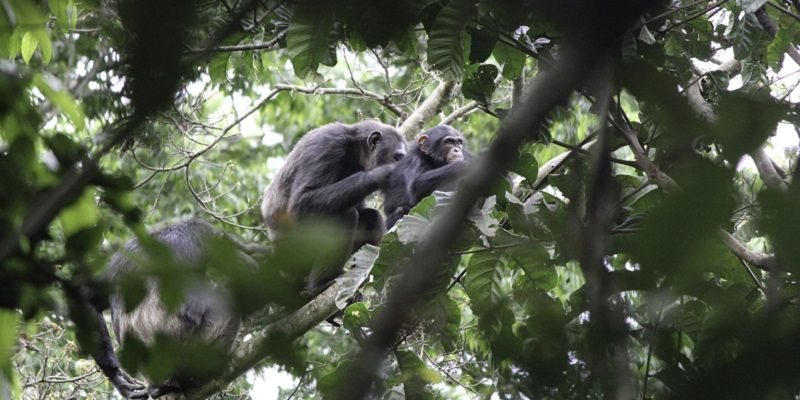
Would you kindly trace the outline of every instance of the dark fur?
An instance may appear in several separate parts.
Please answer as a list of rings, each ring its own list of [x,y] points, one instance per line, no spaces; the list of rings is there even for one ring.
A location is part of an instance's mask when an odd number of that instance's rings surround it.
[[[112,295],[111,302],[112,323],[118,342],[122,343],[127,335],[132,335],[147,345],[152,345],[156,335],[165,335],[180,340],[197,340],[227,351],[231,346],[236,336],[241,321],[231,312],[225,293],[210,282],[194,285],[187,290],[184,303],[175,314],[167,313],[160,301],[156,285],[151,282],[147,294],[141,303],[131,311],[126,312],[122,297],[118,294]],[[205,222],[197,219],[189,219],[154,232],[152,237],[170,248],[176,262],[187,266],[200,265],[207,257],[208,239],[225,236]],[[133,240],[113,256],[108,266],[108,275],[112,282],[119,282],[126,272],[139,268],[131,259],[146,256],[138,240]],[[147,390],[150,396],[155,398],[167,393],[181,391],[203,383],[180,369],[181,363],[178,359],[176,370],[165,382],[151,383]],[[102,369],[109,370],[114,374],[119,368],[103,321],[101,328],[101,352],[94,357]],[[255,266],[255,262],[243,252],[239,261],[246,265]]]
[[[465,161],[446,162],[447,149],[443,144],[445,137],[460,137],[463,141],[463,134],[457,130],[447,125],[440,125],[422,133],[428,137],[428,151],[422,148],[415,142],[409,146],[409,154],[399,162],[391,175],[384,190],[385,196],[384,210],[387,216],[387,227],[391,227],[425,197],[429,196],[434,190],[442,189],[464,173],[468,162],[472,156],[466,150],[466,145],[462,150]]]
[[[395,128],[372,120],[350,125],[334,123],[313,130],[300,139],[288,157],[285,164],[265,191],[262,206],[262,216],[273,237],[287,231],[298,220],[308,216],[331,217],[341,222],[347,236],[352,238],[351,249],[356,249],[365,243],[377,244],[385,230],[383,218],[376,210],[365,207],[364,200],[368,195],[384,186],[393,168],[392,164],[406,154],[405,143]],[[308,276],[305,293],[309,296],[316,295],[342,272],[343,262],[317,262]]]

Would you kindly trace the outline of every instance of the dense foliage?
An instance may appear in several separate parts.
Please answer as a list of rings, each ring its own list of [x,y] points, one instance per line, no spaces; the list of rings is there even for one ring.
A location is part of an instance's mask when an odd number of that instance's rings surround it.
[[[799,128],[800,5],[797,1],[746,0],[641,2],[511,0],[316,1],[0,0],[0,265],[0,398],[114,398],[113,388],[86,355],[96,346],[96,328],[83,311],[91,304],[102,305],[108,290],[101,271],[111,255],[133,236],[147,242],[147,229],[190,214],[207,220],[244,244],[269,242],[258,211],[261,194],[299,136],[322,124],[374,118],[396,125],[410,139],[422,129],[447,122],[466,134],[470,150],[479,155],[504,145],[496,139],[509,119],[524,119],[550,77],[580,75],[575,91],[529,131],[524,146],[507,149],[508,174],[493,176],[493,190],[483,192],[456,236],[431,238],[429,234],[458,196],[438,191],[418,205],[377,247],[365,247],[350,264],[372,272],[358,300],[345,308],[341,328],[322,323],[308,332],[277,338],[249,369],[290,372],[296,379],[281,394],[298,398],[333,397],[349,390],[347,377],[398,282],[408,277],[399,270],[422,244],[433,242],[448,252],[388,351],[373,373],[381,379],[373,389],[384,398],[796,398],[800,393],[800,293],[794,269],[800,266],[800,173],[795,134]],[[316,257],[340,245],[325,227],[310,226],[262,256],[260,271],[226,270],[227,247],[222,245],[199,273],[230,286],[238,312],[249,318],[241,339],[307,303],[297,295],[297,276]],[[120,287],[130,304],[142,299],[148,278],[159,281],[163,302],[174,310],[197,271],[178,266],[156,248],[147,267]],[[121,358],[128,371],[164,377],[174,355],[193,350],[202,365],[204,351],[161,344],[152,349],[124,345]],[[242,376],[216,388],[223,395],[247,397],[253,381]],[[604,53],[570,39],[596,30]],[[580,51],[598,56],[566,69],[561,61]]]

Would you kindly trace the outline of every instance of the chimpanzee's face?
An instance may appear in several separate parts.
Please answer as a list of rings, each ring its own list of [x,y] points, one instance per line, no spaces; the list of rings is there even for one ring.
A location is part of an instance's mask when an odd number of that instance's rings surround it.
[[[444,165],[464,160],[465,140],[462,133],[451,127],[446,125],[442,125],[433,128],[425,132],[419,137],[417,142],[420,149],[439,165]]]

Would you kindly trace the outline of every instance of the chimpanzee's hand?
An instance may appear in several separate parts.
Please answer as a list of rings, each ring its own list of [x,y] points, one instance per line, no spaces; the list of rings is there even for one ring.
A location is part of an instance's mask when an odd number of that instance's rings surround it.
[[[469,162],[462,160],[458,161],[456,161],[448,165],[448,167],[452,169],[454,175],[458,176],[462,176],[466,174],[468,172],[470,164]]]
[[[129,399],[147,399],[150,397],[146,386],[126,374],[120,370],[118,371],[110,380],[124,398]]]
[[[387,164],[376,167],[369,171],[369,175],[371,179],[375,182],[380,183],[385,183],[389,177],[396,168],[396,163],[390,163],[392,164]]]

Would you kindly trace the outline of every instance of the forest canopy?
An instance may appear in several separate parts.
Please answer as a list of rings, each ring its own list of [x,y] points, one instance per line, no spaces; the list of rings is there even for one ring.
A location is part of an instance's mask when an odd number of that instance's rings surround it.
[[[212,376],[181,394],[188,398],[263,398],[267,390],[280,398],[659,399],[743,398],[794,399],[800,394],[800,291],[794,269],[800,266],[800,169],[797,162],[800,131],[800,2],[796,0],[641,1],[439,0],[384,1],[246,0],[0,0],[0,399],[120,398],[115,387],[93,360],[105,329],[92,315],[109,308],[109,293],[118,293],[132,309],[155,287],[165,310],[175,313],[199,280],[225,286],[233,312],[242,322],[229,355],[171,337],[147,345],[129,338],[116,351],[123,369],[138,380],[164,380],[183,359]],[[427,129],[446,124],[463,133],[470,163],[458,186],[427,195],[375,245],[365,245],[349,257],[344,275],[315,298],[302,295],[302,274],[342,250],[343,236],[330,224],[305,220],[280,241],[270,239],[260,211],[262,196],[298,141],[313,129],[335,122],[353,124],[370,118],[392,126],[411,144]],[[206,257],[188,269],[150,235],[156,230],[192,218],[208,223],[219,237],[204,244]],[[115,284],[107,279],[106,265],[133,238],[143,245],[139,269]],[[366,204],[380,210],[389,192],[375,191]],[[258,264],[246,269],[231,260],[244,252]]]

